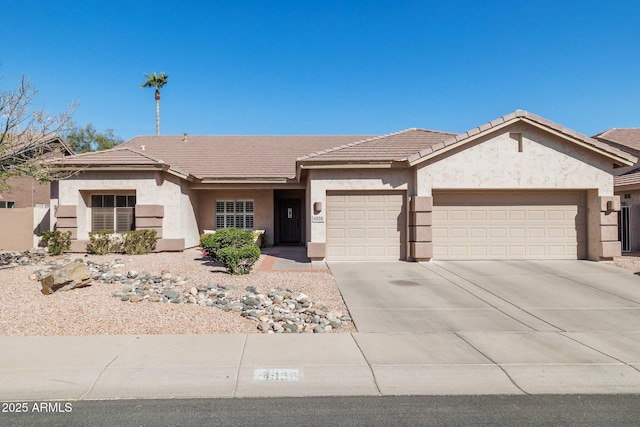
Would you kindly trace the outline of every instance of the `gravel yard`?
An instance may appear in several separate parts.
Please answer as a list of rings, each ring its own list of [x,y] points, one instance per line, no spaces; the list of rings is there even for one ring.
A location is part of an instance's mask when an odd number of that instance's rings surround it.
[[[242,317],[238,313],[205,306],[142,301],[135,303],[122,300],[112,296],[123,292],[123,285],[98,283],[88,287],[59,292],[49,295],[42,295],[40,282],[28,277],[43,266],[20,266],[16,267],[0,267],[0,336],[82,335],[157,334],[210,334],[259,333],[256,322]],[[97,262],[106,262],[121,258],[123,266],[110,272],[126,274],[130,269],[155,274],[165,271],[184,277],[187,283],[181,291],[188,291],[190,287],[212,283],[236,286],[237,297],[247,294],[246,287],[253,286],[261,293],[267,293],[272,289],[281,290],[290,289],[308,295],[312,301],[322,301],[331,311],[348,312],[334,279],[330,274],[322,272],[253,272],[249,275],[237,276],[228,275],[224,269],[202,258],[199,250],[191,249],[180,253],[163,253],[133,256],[118,254],[99,256],[89,255],[85,258]],[[355,327],[349,322],[332,332],[355,332]],[[64,256],[45,258],[61,261],[67,257],[71,260],[85,256],[80,254],[68,254]]]

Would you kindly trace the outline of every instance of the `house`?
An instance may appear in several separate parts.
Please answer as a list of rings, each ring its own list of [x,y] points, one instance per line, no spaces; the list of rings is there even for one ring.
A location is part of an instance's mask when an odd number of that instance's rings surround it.
[[[619,235],[623,252],[635,252],[640,251],[640,164],[636,162],[633,166],[616,169],[614,180],[614,194],[620,197],[622,206],[619,216]],[[640,157],[640,128],[613,128],[596,135],[592,138],[631,153],[635,157]]]
[[[432,259],[605,259],[621,254],[616,227],[619,202],[613,191],[614,168],[632,166],[638,159],[626,152],[525,111],[518,110],[461,134],[414,129],[378,136],[141,136],[110,150],[73,156],[57,162],[58,167],[79,170],[78,174],[58,182],[52,196],[58,229],[72,231],[73,250],[83,252],[91,230],[145,228],[157,230],[160,239],[156,250],[171,251],[197,246],[202,231],[232,226],[266,230],[268,245],[304,245],[311,260],[403,260],[420,261]]]
[[[50,216],[49,212],[50,196],[50,183],[42,183],[31,177],[23,176],[6,179],[6,186],[0,188],[0,251],[26,250],[33,247],[37,244],[38,236],[42,231],[50,230]],[[13,140],[9,137],[5,138],[3,142],[5,149],[0,156],[0,163],[4,167],[13,163],[34,158],[46,159],[72,155],[73,151],[58,134],[48,134],[41,137],[26,137],[21,135]]]

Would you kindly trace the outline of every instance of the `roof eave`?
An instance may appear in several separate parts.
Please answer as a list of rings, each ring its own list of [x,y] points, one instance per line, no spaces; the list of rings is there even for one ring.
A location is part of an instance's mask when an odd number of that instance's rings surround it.
[[[370,169],[374,168],[385,169],[404,166],[409,166],[405,158],[401,160],[369,161],[363,161],[359,162],[355,161],[325,161],[321,162],[317,161],[313,162],[298,162],[298,171],[304,169],[308,170],[315,169]]]
[[[274,178],[210,178],[205,177],[203,178],[197,178],[198,183],[205,184],[280,184],[289,182],[291,179],[282,177]]]

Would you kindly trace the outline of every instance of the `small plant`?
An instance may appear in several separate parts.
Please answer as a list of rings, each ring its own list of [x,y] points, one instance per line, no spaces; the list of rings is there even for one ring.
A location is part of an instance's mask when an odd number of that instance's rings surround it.
[[[89,235],[90,240],[86,247],[86,253],[102,255],[113,252],[119,252],[119,248],[120,244],[119,240],[119,236],[115,235],[115,230],[98,230],[100,231],[90,232]]]
[[[138,255],[151,253],[156,248],[157,238],[157,233],[155,230],[144,229],[138,230],[127,232],[123,234],[122,249],[124,253],[129,255],[138,254]]]
[[[251,245],[238,248],[236,247],[229,246],[221,248],[217,251],[216,259],[228,270],[229,274],[248,274],[257,260],[259,259],[261,253],[259,248],[253,244]]]
[[[59,255],[69,251],[71,246],[71,231],[64,232],[64,233],[58,230],[53,231],[46,231],[42,233],[41,244],[48,246],[48,251],[50,255]]]
[[[201,237],[201,246],[206,254],[215,260],[219,261],[217,253],[219,249],[226,247],[241,248],[247,246],[254,246],[254,239],[252,233],[245,230],[234,228],[226,228],[216,231],[216,233],[206,234]]]

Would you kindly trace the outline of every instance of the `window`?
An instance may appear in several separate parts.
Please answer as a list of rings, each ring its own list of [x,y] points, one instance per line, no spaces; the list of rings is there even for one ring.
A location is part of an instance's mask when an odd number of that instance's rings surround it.
[[[15,202],[11,201],[0,201],[0,208],[15,208]]]
[[[216,229],[227,228],[232,227],[249,230],[253,230],[254,226],[254,204],[253,200],[216,200]]]
[[[92,221],[92,231],[107,230],[114,230],[119,233],[128,231],[135,230],[135,213],[136,195],[91,195]]]

